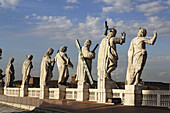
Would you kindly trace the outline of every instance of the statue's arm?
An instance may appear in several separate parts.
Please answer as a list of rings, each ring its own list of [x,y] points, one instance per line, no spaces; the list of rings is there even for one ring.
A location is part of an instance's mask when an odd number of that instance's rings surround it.
[[[114,43],[118,44],[122,44],[121,45],[126,42],[125,41],[126,37],[125,39],[126,35],[125,30],[122,34],[121,32],[122,38],[119,38],[115,37],[114,39]]]
[[[134,52],[133,47],[133,41],[132,39],[128,52],[128,64],[133,64],[133,50]]]
[[[83,47],[82,50],[84,58],[93,59],[95,58],[95,53],[94,52],[90,52],[86,47]]]
[[[67,65],[72,68],[73,68],[73,66],[72,61],[71,63],[69,56],[68,58],[67,54],[64,54],[63,57],[66,62],[66,66]]]
[[[145,43],[152,45],[154,45],[155,42],[157,38],[157,31],[154,31],[153,34],[154,34],[153,38],[149,39],[145,39]]]

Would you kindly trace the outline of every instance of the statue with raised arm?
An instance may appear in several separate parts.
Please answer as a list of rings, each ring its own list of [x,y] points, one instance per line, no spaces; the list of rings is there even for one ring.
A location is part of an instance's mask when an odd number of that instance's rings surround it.
[[[71,63],[70,58],[68,58],[66,53],[65,53],[67,50],[67,46],[63,46],[59,49],[61,50],[56,54],[55,60],[57,63],[59,74],[58,84],[65,85],[66,85],[66,81],[68,80],[69,76],[69,72],[68,67],[69,67],[73,68],[73,64]]]
[[[6,87],[10,87],[13,86],[13,82],[15,78],[14,73],[15,75],[14,64],[13,66],[14,58],[10,58],[9,62],[6,69],[5,76],[5,85]]]
[[[142,72],[143,69],[146,62],[147,57],[146,44],[154,45],[155,42],[157,38],[157,32],[155,31],[152,33],[154,34],[153,38],[147,38],[145,37],[147,33],[146,29],[142,28],[140,28],[138,32],[138,33],[137,37],[132,40],[128,51],[128,65],[126,79],[126,84],[129,85],[138,85],[140,83],[140,79]]]
[[[96,58],[95,57],[95,53],[94,51],[90,51],[90,47],[92,42],[90,41],[92,40],[87,40],[84,42],[84,46],[82,46],[82,53],[85,60],[87,64],[87,66],[91,74],[92,64],[92,59]],[[85,83],[90,84],[90,83],[86,70],[84,68],[82,59],[81,59],[79,55],[78,65],[77,68],[77,72],[76,81],[83,83]]]
[[[51,55],[53,54],[54,50],[51,48],[49,48],[45,54],[42,59],[40,71],[40,87],[43,86],[47,86],[49,81],[50,81],[53,76],[52,70],[53,72],[54,63],[53,65],[51,64],[55,62],[55,60],[53,59],[51,59]]]
[[[125,43],[125,38],[126,34],[124,31],[122,34],[122,38],[119,38],[115,37],[117,32],[117,30],[113,28],[110,28],[110,32],[108,34],[101,42],[99,47],[98,56],[98,62],[97,66],[98,74],[99,78],[106,78],[111,79],[111,72],[116,69],[117,65],[118,56],[116,48],[116,44],[118,44],[123,45],[121,44]]]
[[[23,64],[22,71],[23,76],[22,83],[23,86],[26,85],[28,86],[29,82],[29,80],[31,76],[30,77],[31,70],[33,67],[32,62],[33,56],[32,55],[28,55],[26,60],[25,60]]]

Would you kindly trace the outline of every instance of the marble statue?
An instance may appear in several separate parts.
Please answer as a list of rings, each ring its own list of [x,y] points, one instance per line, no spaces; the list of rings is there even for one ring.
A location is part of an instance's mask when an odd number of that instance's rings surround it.
[[[33,56],[32,55],[28,55],[26,60],[24,61],[22,69],[23,78],[22,81],[22,85],[27,85],[28,87],[30,76],[31,70],[33,67],[32,62]]]
[[[82,53],[85,60],[87,64],[87,66],[91,74],[92,64],[92,59],[96,58],[95,57],[95,53],[94,51],[90,51],[90,47],[92,42],[90,41],[92,40],[87,40],[84,42],[84,46],[82,46]],[[76,81],[83,83],[91,84],[89,82],[89,81],[86,70],[84,68],[82,59],[81,59],[79,55],[78,65],[77,68],[77,72]]]
[[[6,76],[2,74],[4,72],[2,71],[4,70],[0,69],[0,87],[3,87],[4,83],[3,78]],[[0,47],[0,60],[3,58],[1,57],[2,55],[2,49]]]
[[[125,38],[126,34],[124,31],[122,34],[122,38],[119,38],[115,37],[117,32],[117,30],[113,28],[111,28],[109,33],[108,34],[101,42],[99,47],[98,56],[98,62],[97,66],[98,74],[99,77],[111,79],[111,72],[116,69],[117,65],[118,55],[116,49],[116,44],[121,44],[121,46],[124,42],[125,44]]]
[[[59,49],[61,50],[56,54],[55,59],[55,60],[57,63],[59,74],[58,84],[65,85],[67,80],[68,80],[69,74],[69,72],[68,67],[69,67],[73,68],[73,64],[71,63],[70,58],[68,58],[66,53],[65,53],[67,50],[67,46],[63,46]]]
[[[140,83],[140,79],[142,72],[143,69],[146,62],[147,56],[147,52],[145,48],[146,48],[146,44],[154,45],[155,42],[157,38],[157,32],[155,31],[152,33],[154,34],[153,38],[147,38],[145,37],[147,33],[146,29],[142,28],[140,28],[138,32],[138,33],[137,37],[132,40],[128,51],[128,65],[126,79],[126,84],[129,85],[138,85]]]
[[[0,88],[3,87],[4,83],[3,79],[5,76],[3,73],[2,69],[0,69]]]
[[[51,55],[53,54],[54,50],[51,48],[49,48],[45,54],[42,59],[40,71],[40,87],[43,86],[47,86],[49,81],[50,81],[53,76],[53,73],[52,73],[54,66],[55,59],[51,59]],[[53,66],[52,64],[53,62]]]
[[[10,87],[13,86],[13,82],[15,78],[14,73],[15,75],[14,64],[13,66],[14,58],[10,58],[9,62],[6,69],[5,76],[5,85],[6,87]]]

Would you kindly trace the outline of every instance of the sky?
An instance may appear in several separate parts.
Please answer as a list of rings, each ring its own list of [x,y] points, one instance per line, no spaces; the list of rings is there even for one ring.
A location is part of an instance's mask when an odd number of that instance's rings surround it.
[[[156,41],[155,45],[147,45],[148,58],[141,77],[143,81],[166,82],[170,82],[170,11],[170,0],[0,0],[0,47],[3,51],[2,59],[0,62],[0,67],[4,72],[11,56],[15,59],[14,63],[15,69],[15,74],[16,80],[21,80],[22,76],[21,71],[23,63],[27,55],[31,54],[34,56],[33,63],[34,68],[32,70],[31,75],[35,77],[39,77],[40,65],[43,56],[46,52],[48,48],[52,48],[55,50],[52,58],[54,57],[61,46],[68,46],[67,54],[70,58],[74,66],[74,69],[69,69],[70,73],[70,79],[76,72],[78,57],[78,50],[75,44],[75,40],[79,39],[81,46],[87,38],[92,40],[91,51],[98,42],[99,44],[104,37],[104,22],[107,21],[109,27],[116,26],[117,32],[118,30],[116,37],[121,37],[121,32],[126,31],[126,42],[122,45],[117,45],[117,51],[119,56],[118,67],[112,73],[112,79],[118,81],[125,81],[127,67],[128,63],[127,58],[127,54],[131,40],[137,36],[137,32],[139,28],[146,28],[148,33],[146,37],[153,37],[153,31],[157,30],[158,34],[158,38]],[[93,61],[93,65],[92,74],[94,79],[97,80],[97,54],[98,50],[96,50],[96,57]],[[52,79],[58,79],[58,70],[56,64],[53,71],[54,74]]]

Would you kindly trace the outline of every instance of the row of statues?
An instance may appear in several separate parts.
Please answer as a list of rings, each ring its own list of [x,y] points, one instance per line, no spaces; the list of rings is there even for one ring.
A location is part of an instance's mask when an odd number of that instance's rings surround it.
[[[131,42],[130,47],[128,51],[128,65],[126,79],[126,84],[129,85],[138,85],[140,82],[140,78],[147,58],[146,45],[147,44],[153,45],[155,43],[157,36],[157,32],[155,31],[153,32],[154,36],[152,38],[150,37],[146,37],[147,32],[145,28],[140,28],[138,31],[138,35]],[[106,79],[111,79],[111,72],[115,70],[117,66],[118,56],[118,54],[116,48],[116,43],[121,45],[126,42],[125,41],[126,33],[124,32],[120,34],[122,34],[122,38],[117,38],[116,35],[117,32],[115,28],[109,28],[110,32],[102,40],[99,47],[98,55],[97,70],[99,79],[101,77],[102,77]],[[53,76],[53,72],[52,72],[55,65],[55,61],[57,64],[59,73],[58,84],[65,85],[67,80],[69,76],[69,72],[68,67],[73,68],[73,65],[66,53],[67,49],[67,46],[62,46],[55,56],[55,58],[51,58],[52,53],[53,55],[54,50],[50,47],[44,55],[42,59],[40,71],[40,87],[43,86],[48,86],[49,82]],[[90,47],[92,43],[92,41],[90,40],[86,40],[81,48],[82,53],[81,54],[79,53],[79,57],[78,61],[77,72],[76,81],[83,83],[85,83],[90,84],[89,77],[87,72],[87,68],[86,70],[83,62],[84,62],[80,57],[80,55],[82,54],[87,65],[89,71],[91,74],[92,66],[92,61],[96,56],[96,55],[95,51],[90,51]],[[28,55],[26,60],[24,61],[22,71],[23,77],[22,81],[22,85],[28,85],[29,80],[31,71],[32,67],[33,69],[32,61],[33,57],[32,55]],[[5,74],[5,86],[7,87],[11,87],[13,82],[15,78],[14,73],[15,75],[14,65],[13,67],[14,58],[10,58],[9,63],[7,66]],[[0,59],[2,54],[2,50],[0,48]],[[4,78],[0,76],[0,79]],[[2,76],[2,71],[1,74]]]

